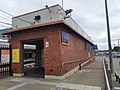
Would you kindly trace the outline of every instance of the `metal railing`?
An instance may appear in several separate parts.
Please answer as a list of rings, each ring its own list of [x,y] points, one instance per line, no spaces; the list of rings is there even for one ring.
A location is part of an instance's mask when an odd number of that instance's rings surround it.
[[[8,62],[6,63],[0,63],[0,78],[7,76],[11,75],[10,74],[10,63]]]
[[[79,67],[81,68],[83,66],[88,63],[96,57],[93,57],[91,58],[79,60],[70,61],[62,62],[62,66],[63,68],[65,64],[78,63],[79,63]]]
[[[103,66],[105,79],[105,83],[106,83],[105,87],[106,89],[104,90],[111,90],[112,86],[111,81],[111,73],[109,69],[108,71],[108,65],[105,59],[105,57],[103,61]]]

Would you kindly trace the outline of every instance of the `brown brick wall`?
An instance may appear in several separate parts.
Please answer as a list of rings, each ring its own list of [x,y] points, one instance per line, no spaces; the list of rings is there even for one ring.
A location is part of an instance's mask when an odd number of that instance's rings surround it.
[[[61,31],[64,31],[68,33],[69,35],[69,45],[60,44],[62,45],[60,45],[61,49],[60,48],[61,52],[61,60],[62,64],[64,62],[74,61],[81,60],[81,62],[83,62],[89,59],[90,57],[91,59],[94,55],[94,53],[92,49],[92,44],[91,44],[87,41],[75,33],[70,29],[69,28],[61,27]],[[63,69],[62,74],[62,75],[71,70],[72,69],[73,69],[78,66],[80,62],[73,62],[75,63],[70,63],[64,64],[62,71]],[[85,50],[84,42],[85,43],[86,41],[87,45],[89,44],[91,48],[89,52],[90,52],[91,57],[88,56],[88,52],[89,51]]]
[[[10,41],[11,47],[12,45],[12,49],[17,49],[19,48],[21,53],[20,54],[20,63],[13,63],[13,72],[17,73],[21,73],[23,72],[22,65],[22,61],[21,57],[22,53],[22,48],[21,50],[22,45],[21,40],[27,40],[39,38],[43,38],[44,40],[44,59],[45,75],[51,75],[60,76],[64,74],[74,68],[79,65],[78,61],[77,63],[65,64],[63,68],[62,66],[62,62],[65,62],[77,60],[85,60],[89,58],[88,55],[88,51],[85,51],[84,44],[85,41],[88,45],[88,41],[87,41],[77,34],[68,28],[66,28],[61,25],[54,25],[52,26],[37,28],[30,30],[23,30],[18,32],[12,33],[11,32],[12,39]],[[68,33],[69,33],[69,45],[65,45],[61,44],[61,32],[62,30]],[[91,57],[95,56],[94,55],[94,53],[91,49],[90,51]],[[45,42],[49,42],[49,47],[47,48],[46,49],[45,45],[46,47]],[[90,43],[89,44],[92,46]]]
[[[60,75],[59,71],[60,72],[61,72],[59,68],[60,66],[61,68],[60,59],[60,40],[59,27],[56,25],[52,26],[51,26],[43,28],[38,28],[30,30],[26,30],[14,33],[11,34],[12,38],[10,41],[10,43],[12,47],[12,49],[18,49],[19,47],[20,51],[20,52],[22,51],[21,47],[22,45],[20,41],[23,40],[27,40],[39,38],[44,38],[44,42],[48,42],[49,42],[49,47],[47,48],[45,47],[45,43],[44,44],[44,62],[45,70],[45,74],[50,75],[54,74],[55,75]],[[22,65],[22,61],[21,56],[22,58],[21,54],[22,54],[21,52],[20,54],[20,63],[13,63],[13,72],[18,73],[19,73],[23,72]]]

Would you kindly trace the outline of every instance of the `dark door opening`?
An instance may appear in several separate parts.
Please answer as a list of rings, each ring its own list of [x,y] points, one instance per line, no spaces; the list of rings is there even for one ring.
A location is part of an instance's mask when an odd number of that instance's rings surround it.
[[[27,77],[33,77],[44,78],[45,74],[44,73],[44,41],[42,40],[28,40],[26,41],[22,41],[23,43],[23,55],[22,53],[23,61],[23,66],[24,76]]]

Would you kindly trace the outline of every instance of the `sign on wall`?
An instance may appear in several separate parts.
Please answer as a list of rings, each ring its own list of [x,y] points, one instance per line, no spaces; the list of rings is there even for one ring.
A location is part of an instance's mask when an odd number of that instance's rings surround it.
[[[93,47],[92,47],[94,51],[98,51],[98,46],[97,45],[93,45]]]
[[[13,63],[18,63],[19,61],[19,49],[12,49],[12,59]]]
[[[49,45],[49,42],[46,42],[46,46],[48,49]]]
[[[9,62],[10,58],[10,50],[1,50],[1,61],[2,63],[7,62]]]

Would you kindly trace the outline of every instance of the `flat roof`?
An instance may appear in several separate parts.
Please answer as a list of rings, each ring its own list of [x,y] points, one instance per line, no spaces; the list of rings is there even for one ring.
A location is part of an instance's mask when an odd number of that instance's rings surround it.
[[[44,10],[47,8],[43,8],[41,9],[30,12],[20,15],[13,17],[14,18],[19,18],[19,17],[27,15],[33,13]],[[58,4],[48,7],[50,8],[58,6],[63,10],[63,8]]]
[[[32,25],[27,25],[26,23],[26,26],[21,26],[17,28],[14,28],[6,32],[1,33],[4,34],[8,34],[20,31],[31,29],[39,27],[41,27],[53,25],[62,23],[66,25],[70,28],[75,32],[77,33],[88,41],[92,43],[93,43],[93,41],[89,36],[76,22],[70,17],[68,18],[70,19],[63,20],[65,19],[60,19],[58,18],[52,21],[49,21],[49,20],[46,22],[43,21],[43,23],[40,23]],[[13,19],[18,18],[24,16],[22,17],[26,16],[29,16],[29,13],[31,15],[33,13],[44,10],[47,8],[45,8],[38,10],[34,11],[24,14],[14,17],[13,18]],[[63,8],[58,4],[57,5],[51,6],[50,7],[50,8],[59,6],[60,9],[65,12]]]

